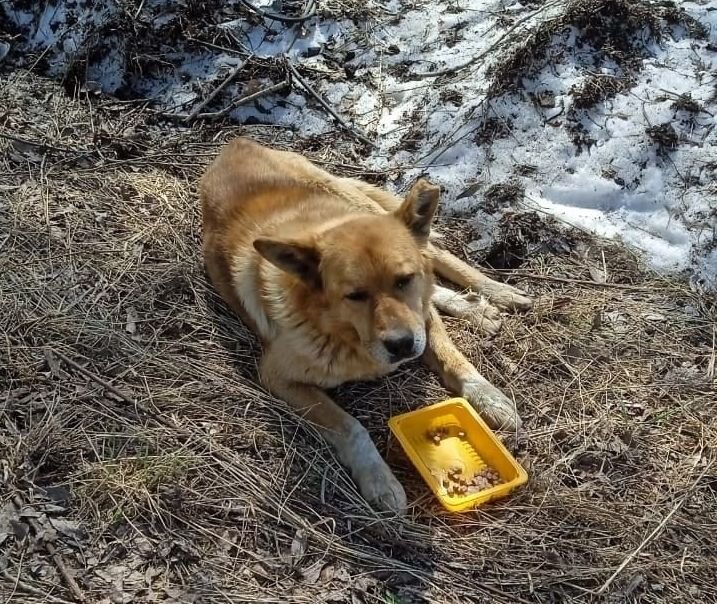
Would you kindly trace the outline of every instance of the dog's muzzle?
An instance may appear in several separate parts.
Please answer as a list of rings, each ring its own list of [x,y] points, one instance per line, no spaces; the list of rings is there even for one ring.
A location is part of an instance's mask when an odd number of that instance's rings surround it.
[[[398,337],[394,337],[381,340],[389,355],[391,363],[396,363],[416,356],[415,351],[415,339],[412,333],[411,335],[403,335]]]

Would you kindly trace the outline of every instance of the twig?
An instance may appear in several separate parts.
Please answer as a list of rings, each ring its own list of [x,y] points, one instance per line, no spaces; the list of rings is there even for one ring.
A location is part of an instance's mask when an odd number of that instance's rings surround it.
[[[42,529],[34,518],[28,516],[27,521],[30,525],[38,538],[42,540],[45,548],[50,555],[68,588],[76,600],[80,602],[85,602],[86,598],[81,589],[66,567],[62,558],[52,543],[45,540],[41,539]],[[21,499],[18,495],[14,495],[12,500],[19,513],[22,513],[23,503]]]
[[[323,108],[347,131],[362,142],[376,148],[376,144],[371,141],[365,134],[348,124],[302,77],[288,58],[286,60],[288,68],[292,76],[316,101],[320,103]]]
[[[712,348],[710,358],[707,369],[707,377],[710,379],[714,379],[715,375],[715,370],[717,354],[717,324],[713,325],[712,342]]]
[[[75,149],[71,149],[64,147],[59,147],[45,142],[35,141],[2,132],[0,132],[0,138],[22,144],[40,148],[41,149],[47,149],[59,152],[68,153],[72,153],[78,151]]]
[[[136,21],[137,20],[144,6],[144,4],[145,0],[141,0],[139,5],[133,17]]]
[[[310,19],[316,15],[315,4],[314,0],[310,0],[303,15],[295,17],[276,13],[267,12],[257,7],[248,0],[240,0],[241,4],[256,14],[264,18],[271,19],[284,23],[290,24],[301,23]]]
[[[11,573],[6,569],[1,571],[2,575],[8,580],[13,582],[17,590],[42,598],[42,601],[48,601],[57,604],[74,604],[69,601],[59,598],[43,591],[19,579],[19,577],[13,577]]]
[[[251,94],[241,97],[226,107],[216,112],[211,112],[199,113],[192,119],[208,119],[206,120],[218,119],[225,116],[238,107],[249,103],[257,99],[279,91],[291,85],[288,79],[276,84],[275,84]],[[163,112],[158,115],[166,118],[186,121],[190,121],[190,114]]]
[[[485,582],[480,585],[480,588],[484,589],[490,593],[497,596],[504,597],[509,597],[511,602],[515,604],[531,604],[531,602],[516,596],[512,594],[508,594],[503,591]]]
[[[547,275],[542,275],[530,273],[512,272],[505,273],[494,271],[485,271],[504,275],[508,274],[516,278],[521,278],[550,281],[562,283],[600,287],[637,291],[653,291],[655,287],[606,282],[601,282],[590,280],[573,279]]]
[[[233,81],[244,67],[245,63],[241,62],[231,72],[209,95],[206,99],[198,104],[195,108],[185,119],[185,121],[190,122],[197,118],[197,117],[204,108],[216,98],[221,91]]]
[[[64,362],[69,365],[107,390],[111,392],[124,401],[135,406],[136,403],[130,396],[115,387],[90,371],[75,361],[71,359],[62,353],[55,349],[48,349],[53,354],[60,358]]]
[[[251,94],[241,97],[222,110],[215,112],[201,113],[196,116],[197,118],[206,119],[216,119],[226,115],[238,107],[249,103],[259,98],[272,94],[290,86],[290,82],[288,79],[278,83],[267,87]]]
[[[711,466],[711,463],[693,482],[684,496],[677,502],[673,508],[658,525],[642,542],[639,546],[628,555],[612,574],[595,593],[599,595],[604,593],[618,576],[633,559],[662,531],[669,520],[681,507],[691,495],[692,491]]]

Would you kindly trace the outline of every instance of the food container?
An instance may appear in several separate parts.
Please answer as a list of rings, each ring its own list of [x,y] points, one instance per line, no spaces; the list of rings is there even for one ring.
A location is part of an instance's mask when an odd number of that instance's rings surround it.
[[[489,501],[505,497],[517,488],[527,482],[528,475],[469,403],[463,398],[454,398],[426,407],[393,417],[388,422],[391,430],[412,462],[435,495],[446,509],[453,512],[467,511]],[[476,493],[450,494],[443,483],[447,474],[458,467],[464,475],[471,476],[483,470],[487,465],[500,475],[501,483]],[[433,439],[436,432],[442,435],[440,443]]]

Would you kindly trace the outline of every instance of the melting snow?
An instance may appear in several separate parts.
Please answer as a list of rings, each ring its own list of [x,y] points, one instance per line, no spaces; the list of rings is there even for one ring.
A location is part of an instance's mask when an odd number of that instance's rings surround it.
[[[693,40],[678,28],[660,46],[653,44],[635,81],[627,90],[578,115],[586,143],[577,145],[562,119],[573,106],[572,90],[592,69],[606,78],[623,76],[619,66],[603,61],[593,68],[593,48],[575,43],[578,32],[572,28],[554,35],[552,63],[523,82],[523,90],[488,99],[489,68],[500,53],[507,33],[530,27],[556,13],[562,2],[548,2],[538,11],[511,0],[457,0],[416,6],[391,0],[384,24],[313,20],[301,27],[287,28],[272,21],[256,27],[237,17],[217,26],[230,31],[257,57],[289,57],[294,61],[328,74],[336,70],[327,63],[321,49],[351,50],[353,78],[312,77],[317,89],[347,120],[366,131],[377,146],[366,159],[367,169],[389,170],[393,180],[388,184],[399,190],[423,172],[445,188],[444,209],[487,220],[482,208],[482,193],[493,184],[516,181],[525,187],[528,203],[573,224],[605,236],[618,237],[644,252],[646,259],[659,269],[690,270],[695,278],[717,289],[717,51],[717,2],[683,1],[680,6],[710,29],[708,40]],[[167,109],[185,111],[198,101],[196,82],[221,82],[237,60],[209,47],[203,53],[176,55],[173,62],[182,67],[135,83],[137,89]],[[92,27],[109,20],[112,8],[90,9],[71,26],[62,3],[47,3],[33,26],[32,43],[37,48],[54,47],[57,66],[70,61]],[[236,119],[284,125],[307,137],[336,129],[330,117],[298,89],[277,103],[238,107],[232,114]],[[120,47],[91,68],[89,76],[111,93],[118,89],[123,78]],[[665,153],[648,135],[647,129],[670,122],[680,139],[676,149]],[[475,141],[486,118],[504,125],[503,135],[490,141]],[[703,108],[694,114],[675,108],[675,99],[689,93]],[[5,8],[6,17],[19,26],[31,24],[31,13]],[[430,72],[459,67],[469,61],[473,63],[444,78],[426,76]],[[159,20],[165,25],[174,19],[170,2]],[[554,100],[544,106],[533,100],[543,94]],[[390,67],[405,66],[400,75]],[[530,171],[516,171],[520,165],[531,167]],[[457,199],[467,189],[473,194]]]

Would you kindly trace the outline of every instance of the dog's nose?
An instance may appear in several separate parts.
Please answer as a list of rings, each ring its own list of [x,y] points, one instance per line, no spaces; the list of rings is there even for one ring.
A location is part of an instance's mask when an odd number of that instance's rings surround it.
[[[384,345],[384,346],[391,356],[393,361],[404,359],[412,355],[414,347],[414,339],[412,335],[405,335],[382,340]]]

